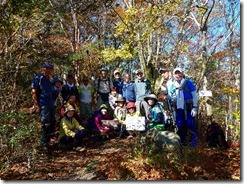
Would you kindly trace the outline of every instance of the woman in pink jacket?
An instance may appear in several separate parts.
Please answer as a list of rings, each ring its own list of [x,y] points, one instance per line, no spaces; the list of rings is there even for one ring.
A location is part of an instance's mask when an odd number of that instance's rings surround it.
[[[99,109],[99,111],[97,115],[95,116],[94,120],[96,127],[100,132],[100,133],[102,132],[109,133],[110,129],[107,126],[103,125],[102,120],[111,120],[111,118],[108,113],[108,106],[107,108],[106,104],[102,104]]]

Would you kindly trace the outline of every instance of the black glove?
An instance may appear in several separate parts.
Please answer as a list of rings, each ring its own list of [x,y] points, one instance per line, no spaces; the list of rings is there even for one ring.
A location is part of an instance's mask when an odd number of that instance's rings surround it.
[[[78,129],[74,129],[74,131],[76,134],[80,132],[80,130]]]
[[[152,114],[148,114],[148,120],[151,121],[153,120],[153,115]]]
[[[82,139],[84,137],[84,133],[85,135],[87,131],[83,129],[84,130],[78,130],[78,131],[75,135],[75,139]]]

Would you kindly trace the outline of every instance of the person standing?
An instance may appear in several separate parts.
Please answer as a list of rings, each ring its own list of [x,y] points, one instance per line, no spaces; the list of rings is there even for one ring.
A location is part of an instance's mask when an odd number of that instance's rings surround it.
[[[58,101],[59,93],[61,88],[63,84],[63,81],[60,79],[62,78],[56,77],[55,76],[52,82],[53,86],[52,87],[52,97],[54,102],[55,108],[56,109]]]
[[[75,95],[77,100],[79,99],[79,96],[77,87],[75,85],[75,78],[73,74],[69,74],[68,73],[67,78],[66,84],[65,84],[62,86],[61,93],[63,101],[62,100],[63,105],[65,104],[68,96],[72,94],[74,94]]]
[[[101,76],[96,80],[95,84],[97,91],[98,98],[97,101],[97,109],[100,109],[100,107],[102,104],[106,104],[107,107],[109,107],[109,96],[110,90],[113,86],[113,84],[109,77],[108,76],[108,70],[106,68],[102,68],[101,71]]]
[[[146,101],[144,99],[147,95],[151,94],[151,82],[147,79],[145,78],[141,69],[140,69],[136,71],[137,78],[135,80],[135,85],[136,103],[136,110],[142,115],[146,114],[145,115],[146,119],[148,118],[148,105]],[[144,109],[144,113],[143,111]]]
[[[78,89],[80,105],[80,113],[81,119],[86,119],[91,118],[93,113],[92,108],[92,106],[94,102],[94,97],[95,89],[91,83],[90,82],[88,77],[86,76],[84,76],[82,80],[82,82]]]
[[[123,80],[121,78],[121,74],[119,70],[115,70],[114,73],[114,78],[112,82],[113,82],[113,86],[116,87],[117,94],[121,94],[122,96],[122,92]]]
[[[62,78],[56,77],[55,76],[52,82],[53,86],[52,84],[52,97],[54,105],[55,117],[55,127],[57,123],[56,116],[57,118],[57,108],[59,96],[60,90],[63,84],[63,81],[60,79]],[[54,142],[56,141],[56,137],[52,135],[51,136],[51,141],[49,142]],[[61,119],[58,119],[58,123],[60,120]],[[60,115],[59,116],[60,118]],[[56,127],[55,128],[56,130]]]
[[[122,95],[125,99],[127,104],[129,102],[134,102],[136,101],[135,86],[134,82],[131,81],[131,78],[129,74],[127,73],[126,72],[123,76],[123,82],[122,91]]]
[[[174,81],[169,88],[169,95],[175,108],[176,116],[176,124],[178,128],[177,132],[181,139],[181,143],[184,144],[188,144],[187,140],[187,136],[190,136],[190,144],[192,147],[196,147],[197,132],[196,129],[195,121],[195,117],[197,114],[198,96],[197,98],[196,88],[193,82],[194,81],[184,79],[183,76],[184,76],[183,72],[181,68],[175,68],[173,72]]]
[[[167,68],[160,68],[159,71],[160,75],[157,79],[155,83],[154,92],[158,96],[162,91],[164,95],[165,94],[169,87],[172,83],[173,80],[172,79],[170,70]]]
[[[52,97],[52,83],[50,79],[50,77],[52,73],[54,68],[52,63],[48,62],[44,62],[42,69],[42,72],[34,77],[31,85],[32,89],[31,93],[32,95],[32,99],[34,103],[34,107],[36,111],[36,113],[40,114],[40,118],[42,125],[42,129],[40,141],[40,146],[43,148],[48,148],[51,135],[54,132],[55,128],[55,110],[54,103]]]

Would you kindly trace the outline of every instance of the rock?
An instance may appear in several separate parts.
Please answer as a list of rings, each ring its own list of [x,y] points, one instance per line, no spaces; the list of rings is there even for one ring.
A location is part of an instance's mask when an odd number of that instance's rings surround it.
[[[181,148],[180,138],[179,135],[173,132],[167,131],[150,130],[145,134],[147,134],[146,136],[152,137],[155,142],[156,145],[160,151],[162,151],[166,148],[170,150],[180,150]]]

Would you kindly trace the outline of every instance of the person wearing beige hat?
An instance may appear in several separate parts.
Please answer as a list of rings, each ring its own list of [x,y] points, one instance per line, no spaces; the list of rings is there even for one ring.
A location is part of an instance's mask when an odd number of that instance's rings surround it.
[[[192,147],[196,147],[197,134],[195,122],[195,117],[197,114],[198,96],[197,98],[196,88],[193,82],[194,81],[188,80],[183,78],[184,74],[182,68],[177,67],[173,71],[174,82],[173,82],[169,88],[169,95],[172,101],[172,103],[176,110],[175,109],[176,124],[178,128],[177,134],[178,133],[181,139],[181,143],[184,144],[188,144],[187,140],[186,140],[189,135],[190,137],[190,143],[189,143]]]
[[[65,109],[65,113],[64,111],[65,116],[61,119],[60,125],[59,140],[60,144],[58,145],[63,148],[70,147],[74,146],[75,147],[81,146],[82,140],[86,132],[86,130],[80,125],[78,121],[74,118],[75,110],[71,105],[68,105]]]
[[[121,96],[123,95],[119,95],[118,99],[116,101],[117,106],[116,107],[114,111],[114,119],[119,121],[120,123],[125,124],[125,123],[124,120],[125,122],[126,111],[126,107],[125,105],[126,103],[125,99]]]

